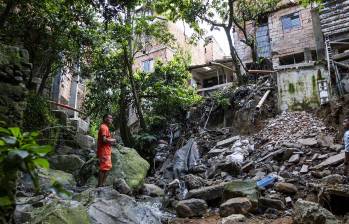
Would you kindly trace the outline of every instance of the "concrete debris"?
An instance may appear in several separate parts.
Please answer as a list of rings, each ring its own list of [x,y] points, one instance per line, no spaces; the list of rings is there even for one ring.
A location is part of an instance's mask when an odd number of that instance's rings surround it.
[[[190,217],[200,217],[206,214],[207,209],[207,205],[205,201],[201,199],[187,199],[189,200],[184,200],[177,203],[176,209],[176,213],[178,217],[183,217],[181,218]]]
[[[233,143],[238,140],[239,140],[240,136],[235,136],[230,138],[217,142],[216,145],[218,147],[223,147]]]
[[[314,169],[320,169],[327,166],[336,165],[344,161],[345,155],[344,151],[343,153],[338,154],[334,156],[332,156],[327,159],[321,163],[315,166]]]
[[[217,223],[220,224],[231,224],[244,223],[246,221],[246,217],[244,215],[240,214],[233,214],[229,216],[222,219]]]
[[[228,215],[235,214],[247,214],[252,207],[252,204],[248,198],[244,197],[235,197],[237,198],[232,198],[220,205],[220,215],[223,217],[230,216]]]
[[[287,194],[296,194],[298,190],[296,186],[294,184],[282,182],[281,183],[277,183],[275,186],[275,190],[278,192],[284,193]]]
[[[335,216],[329,211],[318,204],[316,203],[300,199],[295,203],[294,210],[294,219],[295,223],[299,224],[308,223],[314,223],[333,224],[337,224],[339,223]]]
[[[298,163],[300,159],[300,155],[299,154],[295,154],[291,156],[288,161],[290,163]]]
[[[335,194],[341,195],[332,188],[331,194],[325,189],[347,181],[340,175],[342,171],[339,165],[344,159],[344,152],[337,152],[342,148],[341,144],[335,141],[336,131],[328,127],[313,114],[305,112],[285,112],[268,120],[256,134],[248,136],[235,135],[227,129],[202,130],[191,135],[197,144],[197,148],[200,156],[193,165],[198,170],[188,169],[178,176],[178,181],[170,183],[174,178],[165,178],[166,171],[173,168],[168,164],[173,164],[173,158],[169,155],[163,166],[167,165],[161,171],[156,173],[153,180],[156,185],[162,180],[166,182],[165,196],[173,197],[169,192],[174,188],[180,191],[184,189],[188,192],[182,206],[186,200],[202,200],[206,203],[208,208],[220,214],[222,218],[219,223],[234,223],[234,218],[244,220],[243,215],[249,213],[262,213],[269,218],[275,218],[285,215],[297,214],[296,222],[301,223],[310,219],[310,209],[304,215],[300,213],[299,207],[304,204],[301,199],[307,199],[321,203],[312,205],[320,214],[329,214],[320,206],[325,206],[326,199]],[[191,211],[181,217],[200,216]],[[314,219],[319,220],[316,216],[323,217],[319,214],[315,214]],[[171,146],[167,144],[167,151],[171,150]],[[327,196],[322,196],[321,192],[327,192]],[[297,200],[298,209],[294,204]],[[328,220],[332,220],[331,216]]]

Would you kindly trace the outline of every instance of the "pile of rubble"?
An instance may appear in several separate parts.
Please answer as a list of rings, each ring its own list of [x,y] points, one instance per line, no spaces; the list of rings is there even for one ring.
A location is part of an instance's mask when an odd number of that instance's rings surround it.
[[[170,205],[176,210],[178,217],[195,217],[208,215],[207,211],[227,218],[222,219],[220,223],[228,223],[232,220],[242,220],[251,213],[262,215],[268,218],[274,218],[287,215],[293,215],[294,220],[299,223],[322,223],[326,223],[337,219],[328,209],[332,208],[335,215],[342,215],[349,211],[338,206],[334,200],[345,202],[349,201],[349,191],[342,173],[341,164],[344,159],[344,155],[341,144],[335,144],[336,130],[326,127],[323,122],[310,113],[302,112],[294,112],[290,113],[284,113],[267,121],[263,129],[253,136],[234,136],[227,128],[213,131],[202,131],[195,134],[193,138],[173,155],[169,154],[153,177],[147,181],[166,187],[166,193],[170,200]],[[162,143],[160,153],[169,147]]]
[[[233,127],[238,133],[251,133],[251,123],[254,124],[259,120],[274,117],[277,112],[276,91],[274,78],[270,76],[265,76],[263,77],[259,77],[256,83],[248,84],[236,87],[234,86],[220,90],[211,96],[206,98],[204,102],[199,106],[191,110],[186,122],[188,130],[194,130],[200,127],[204,129],[225,126]]]

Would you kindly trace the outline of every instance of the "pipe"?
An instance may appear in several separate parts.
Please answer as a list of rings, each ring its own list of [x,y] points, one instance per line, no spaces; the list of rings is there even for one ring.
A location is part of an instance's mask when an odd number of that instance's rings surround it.
[[[259,110],[265,101],[271,91],[272,90],[269,90],[265,92],[265,93],[259,102],[256,107],[257,110]]]
[[[47,100],[48,103],[49,101],[49,103],[57,105],[57,106],[65,108],[71,110],[78,112],[85,115],[87,114],[81,111],[76,109],[64,104],[58,103],[53,101]]]

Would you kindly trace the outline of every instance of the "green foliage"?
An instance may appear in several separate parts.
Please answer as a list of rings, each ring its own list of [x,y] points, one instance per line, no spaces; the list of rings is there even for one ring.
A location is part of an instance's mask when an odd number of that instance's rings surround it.
[[[49,169],[49,162],[44,157],[53,150],[50,145],[41,145],[37,144],[36,139],[39,135],[39,132],[21,132],[20,128],[16,127],[6,128],[0,127],[0,198],[0,207],[5,206],[9,206],[13,204],[15,195],[10,193],[15,190],[16,186],[17,171],[21,171],[29,174],[32,178],[35,187],[37,190],[39,185],[38,180],[37,168]]]
[[[136,79],[142,91],[142,96],[144,99],[144,107],[149,120],[157,123],[166,120],[174,119],[185,111],[191,106],[200,102],[201,98],[189,84],[188,82],[191,76],[190,72],[187,69],[189,59],[177,53],[172,60],[166,63],[159,61],[156,62],[154,72],[148,73],[140,72],[136,74]]]
[[[156,143],[157,139],[158,138],[154,135],[150,133],[145,132],[141,132],[134,135],[135,143],[135,148],[137,148],[143,158],[148,159],[152,158],[152,157],[154,153],[154,144]]]
[[[313,4],[321,5],[324,1],[322,0],[304,0],[300,1],[300,2],[303,7],[306,7]]]
[[[43,132],[42,136],[43,138],[43,142],[47,144],[55,145],[58,139],[59,129],[52,129],[49,127],[53,127],[59,124],[57,120],[51,112],[49,103],[47,102],[48,98],[34,93],[31,93],[27,98],[27,105],[25,110],[23,114],[23,129],[26,131],[30,131],[47,129],[47,131]]]
[[[217,91],[213,94],[212,98],[217,105],[222,107],[224,109],[228,109],[231,105],[229,97],[228,97],[224,94],[225,93],[221,91]]]

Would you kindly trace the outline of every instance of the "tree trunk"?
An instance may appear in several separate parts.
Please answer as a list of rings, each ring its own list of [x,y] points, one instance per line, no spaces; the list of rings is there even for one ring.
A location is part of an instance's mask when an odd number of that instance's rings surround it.
[[[0,16],[0,29],[2,29],[4,25],[6,20],[10,14],[11,12],[15,7],[17,3],[17,0],[7,0],[6,5],[6,7],[3,12]]]
[[[231,29],[231,27],[225,27],[224,29],[227,37],[230,49],[230,53],[234,64],[236,68],[235,68],[238,81],[239,84],[241,84],[243,83],[243,79],[241,71],[240,65],[246,70],[243,64],[238,56],[235,48],[233,45],[232,38],[230,33]]]
[[[131,134],[130,129],[127,124],[128,122],[128,111],[127,113],[128,108],[128,104],[126,98],[127,94],[126,93],[126,88],[124,82],[125,81],[121,81],[120,86],[120,90],[121,90],[119,102],[118,101],[119,107],[119,116],[118,116],[120,120],[120,134],[123,142],[126,147],[133,147],[134,145],[133,139]]]
[[[138,117],[141,129],[145,130],[147,129],[142,110],[140,98],[139,98],[136,87],[133,75],[132,65],[133,59],[133,54],[132,39],[134,34],[132,30],[131,36],[127,39],[128,43],[128,45],[124,47],[124,61],[126,68],[126,72],[131,85],[131,90],[134,100],[134,105],[136,109],[136,113]],[[131,12],[132,9],[128,7],[127,9],[126,16],[126,24],[132,25],[130,26],[133,27],[132,22],[133,24]]]
[[[47,64],[45,68],[45,72],[44,73],[38,90],[38,94],[41,95],[42,95],[44,90],[46,86],[47,79],[48,79],[51,72],[52,61],[50,58],[49,61]]]

